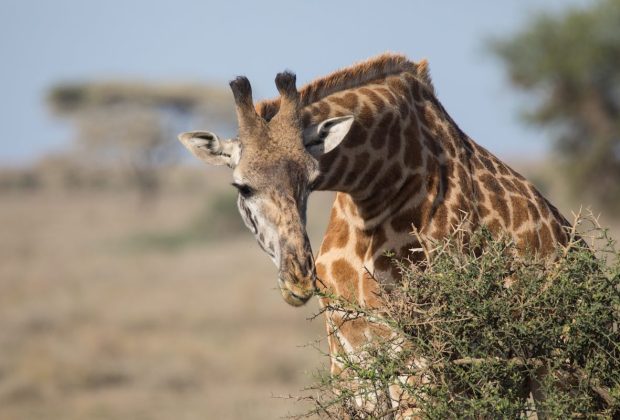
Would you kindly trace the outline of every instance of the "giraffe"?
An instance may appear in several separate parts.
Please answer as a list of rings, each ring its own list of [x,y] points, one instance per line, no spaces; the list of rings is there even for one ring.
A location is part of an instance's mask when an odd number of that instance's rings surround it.
[[[409,249],[429,245],[421,238],[442,239],[467,215],[466,229],[471,230],[485,224],[493,234],[512,236],[521,252],[532,251],[544,256],[568,240],[564,228],[568,223],[554,206],[527,180],[466,135],[451,118],[438,100],[430,77],[427,61],[413,62],[401,55],[387,53],[320,78],[297,90],[294,75],[288,72],[278,74],[275,82],[281,97],[253,104],[250,82],[241,76],[231,82],[239,124],[239,136],[232,139],[221,139],[214,133],[202,131],[183,133],[178,138],[194,155],[209,164],[233,167],[233,185],[239,190],[238,205],[243,220],[279,270],[278,285],[285,301],[297,307],[306,303],[317,289],[369,307],[380,308],[381,302],[377,295],[379,283],[398,282],[398,272],[384,252],[391,249],[397,257],[411,257]],[[325,311],[330,354],[357,349],[384,332],[363,319],[346,320],[336,311]],[[306,202],[310,193],[319,190],[337,191],[324,238],[315,260],[305,229]],[[332,372],[337,374],[343,368],[332,356]],[[328,298],[323,297],[319,304],[328,306]],[[416,236],[410,235],[413,229],[420,233]]]

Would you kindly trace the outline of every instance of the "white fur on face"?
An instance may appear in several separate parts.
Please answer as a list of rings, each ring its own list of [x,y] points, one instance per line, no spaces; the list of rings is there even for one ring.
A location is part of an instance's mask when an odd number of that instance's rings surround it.
[[[269,220],[262,215],[257,198],[253,197],[245,200],[240,194],[237,202],[240,213],[245,224],[254,235],[262,249],[268,254],[278,269],[280,268],[281,253],[279,237],[277,229]]]

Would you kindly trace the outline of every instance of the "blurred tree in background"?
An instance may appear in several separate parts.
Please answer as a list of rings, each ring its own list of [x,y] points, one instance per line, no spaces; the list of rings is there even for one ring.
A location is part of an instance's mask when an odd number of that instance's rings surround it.
[[[48,97],[48,104],[56,115],[69,118],[75,123],[78,160],[91,168],[114,170],[122,173],[131,184],[137,188],[142,203],[152,202],[159,192],[162,170],[179,161],[182,149],[176,139],[177,133],[191,127],[209,126],[225,131],[235,125],[235,118],[229,93],[225,90],[203,85],[175,85],[115,82],[106,83],[62,84],[53,88]]]
[[[604,0],[596,2],[588,9],[575,9],[558,16],[542,15],[531,22],[523,31],[508,39],[497,40],[492,43],[492,50],[505,64],[514,85],[532,94],[537,100],[537,104],[525,110],[523,114],[525,121],[534,125],[550,128],[554,138],[554,148],[563,160],[560,176],[565,178],[575,198],[581,201],[592,200],[605,211],[618,211],[620,207],[620,0]]]

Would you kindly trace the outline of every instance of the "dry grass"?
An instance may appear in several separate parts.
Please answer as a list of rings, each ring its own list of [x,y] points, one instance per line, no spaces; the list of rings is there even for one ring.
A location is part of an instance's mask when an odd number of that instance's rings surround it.
[[[249,233],[229,242],[198,242],[173,250],[153,248],[135,249],[124,246],[128,237],[139,233],[180,229],[200,211],[206,197],[201,194],[167,194],[151,213],[139,210],[132,195],[109,193],[38,193],[6,193],[0,196],[0,350],[0,419],[133,419],[276,418],[299,409],[290,401],[271,397],[298,391],[312,380],[307,373],[323,362],[312,349],[302,345],[323,336],[323,320],[306,320],[317,308],[316,301],[299,310],[286,306],[275,289],[275,268],[254,242]],[[314,208],[326,206],[327,198],[316,199]],[[310,227],[315,237],[321,228]],[[319,210],[321,220],[325,220],[324,210]]]
[[[324,336],[323,320],[306,321],[318,309],[316,301],[301,309],[288,308],[275,289],[275,268],[246,231],[230,240],[221,235],[217,241],[183,240],[183,236],[205,213],[205,201],[216,193],[211,186],[230,183],[230,173],[182,168],[166,178],[169,182],[158,206],[148,213],[137,207],[136,196],[125,188],[120,193],[111,187],[95,192],[52,192],[53,188],[0,191],[0,419],[135,419],[274,418],[304,410],[289,400],[272,398],[272,395],[295,393],[313,381],[308,373],[326,361],[304,344]],[[331,195],[312,196],[309,212],[309,231],[315,250],[323,231]],[[525,172],[544,181],[555,178],[553,173],[525,168]],[[173,246],[149,246],[148,239],[174,239]],[[557,183],[548,183],[545,193],[557,203]],[[563,210],[579,207],[577,203],[560,204]]]

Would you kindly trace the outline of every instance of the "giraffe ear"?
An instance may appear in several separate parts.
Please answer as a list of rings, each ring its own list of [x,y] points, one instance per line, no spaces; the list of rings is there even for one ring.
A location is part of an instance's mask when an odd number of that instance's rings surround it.
[[[221,140],[216,134],[206,131],[193,131],[179,134],[178,138],[181,142],[192,154],[208,164],[215,165],[226,165],[233,168],[238,164],[241,150],[241,146],[238,139],[231,139]]]
[[[339,145],[349,132],[354,121],[354,116],[350,115],[348,116],[331,118],[310,126],[304,130],[303,135],[304,146],[308,152],[317,158],[323,154],[328,153]]]

